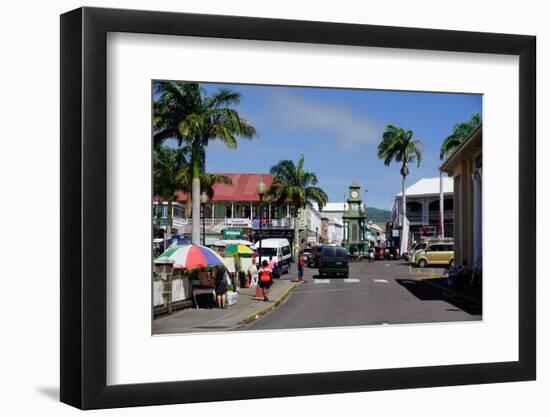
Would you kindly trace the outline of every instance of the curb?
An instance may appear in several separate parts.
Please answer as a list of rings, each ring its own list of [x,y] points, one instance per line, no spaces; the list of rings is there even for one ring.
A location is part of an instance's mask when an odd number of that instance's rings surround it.
[[[297,284],[293,284],[288,288],[278,297],[274,301],[268,305],[257,310],[247,315],[239,324],[241,325],[249,323],[255,320],[256,316],[260,316],[264,315],[269,312],[281,303],[290,293],[290,292],[296,288]]]
[[[455,296],[466,300],[479,306],[483,305],[482,304],[481,302],[470,297],[464,295],[456,291],[450,289],[446,287],[430,282],[429,279],[422,279],[422,283],[423,282],[433,287],[447,292]]]

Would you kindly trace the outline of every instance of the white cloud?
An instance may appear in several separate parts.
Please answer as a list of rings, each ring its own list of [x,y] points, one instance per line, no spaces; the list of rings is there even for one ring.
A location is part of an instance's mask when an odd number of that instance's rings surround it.
[[[329,138],[334,140],[334,145],[338,144],[349,150],[355,150],[364,144],[374,144],[379,142],[383,129],[382,124],[370,119],[359,113],[353,107],[328,101],[314,100],[299,95],[287,94],[278,94],[273,96],[266,107],[262,109],[262,117],[275,126],[278,130],[307,131],[309,137],[314,133],[323,138]]]

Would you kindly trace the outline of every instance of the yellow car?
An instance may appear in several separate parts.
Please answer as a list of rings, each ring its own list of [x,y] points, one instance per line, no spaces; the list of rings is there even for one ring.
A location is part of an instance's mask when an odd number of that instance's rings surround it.
[[[454,243],[450,242],[438,242],[436,243],[429,243],[423,248],[413,252],[411,262],[419,267],[423,268],[429,265],[437,265],[452,266],[454,261]]]

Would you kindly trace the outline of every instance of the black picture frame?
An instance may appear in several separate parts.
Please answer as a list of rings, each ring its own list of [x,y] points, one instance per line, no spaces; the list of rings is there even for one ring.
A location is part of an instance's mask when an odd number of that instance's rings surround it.
[[[532,36],[287,20],[145,11],[93,8],[85,7],[61,15],[61,195],[61,401],[79,408],[88,409],[292,396],[534,380],[536,375],[536,235],[536,152],[536,38]],[[519,59],[519,216],[521,220],[519,254],[519,361],[506,362],[266,376],[108,386],[106,382],[107,368],[107,245],[107,121],[106,100],[107,92],[106,49],[108,32],[121,32],[327,44],[516,55]]]

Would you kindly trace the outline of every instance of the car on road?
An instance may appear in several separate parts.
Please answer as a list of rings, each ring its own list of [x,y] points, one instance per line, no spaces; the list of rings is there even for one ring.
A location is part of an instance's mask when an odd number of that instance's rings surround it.
[[[323,246],[320,253],[318,262],[319,274],[321,276],[341,274],[346,278],[349,276],[349,271],[348,254],[345,248],[333,246]]]
[[[452,266],[454,262],[454,242],[427,242],[426,245],[423,245],[412,253],[411,258],[411,264],[423,268],[429,265],[437,265]]]
[[[310,259],[313,255],[313,248],[309,247],[303,249],[303,254],[305,262],[306,265],[309,266]]]

